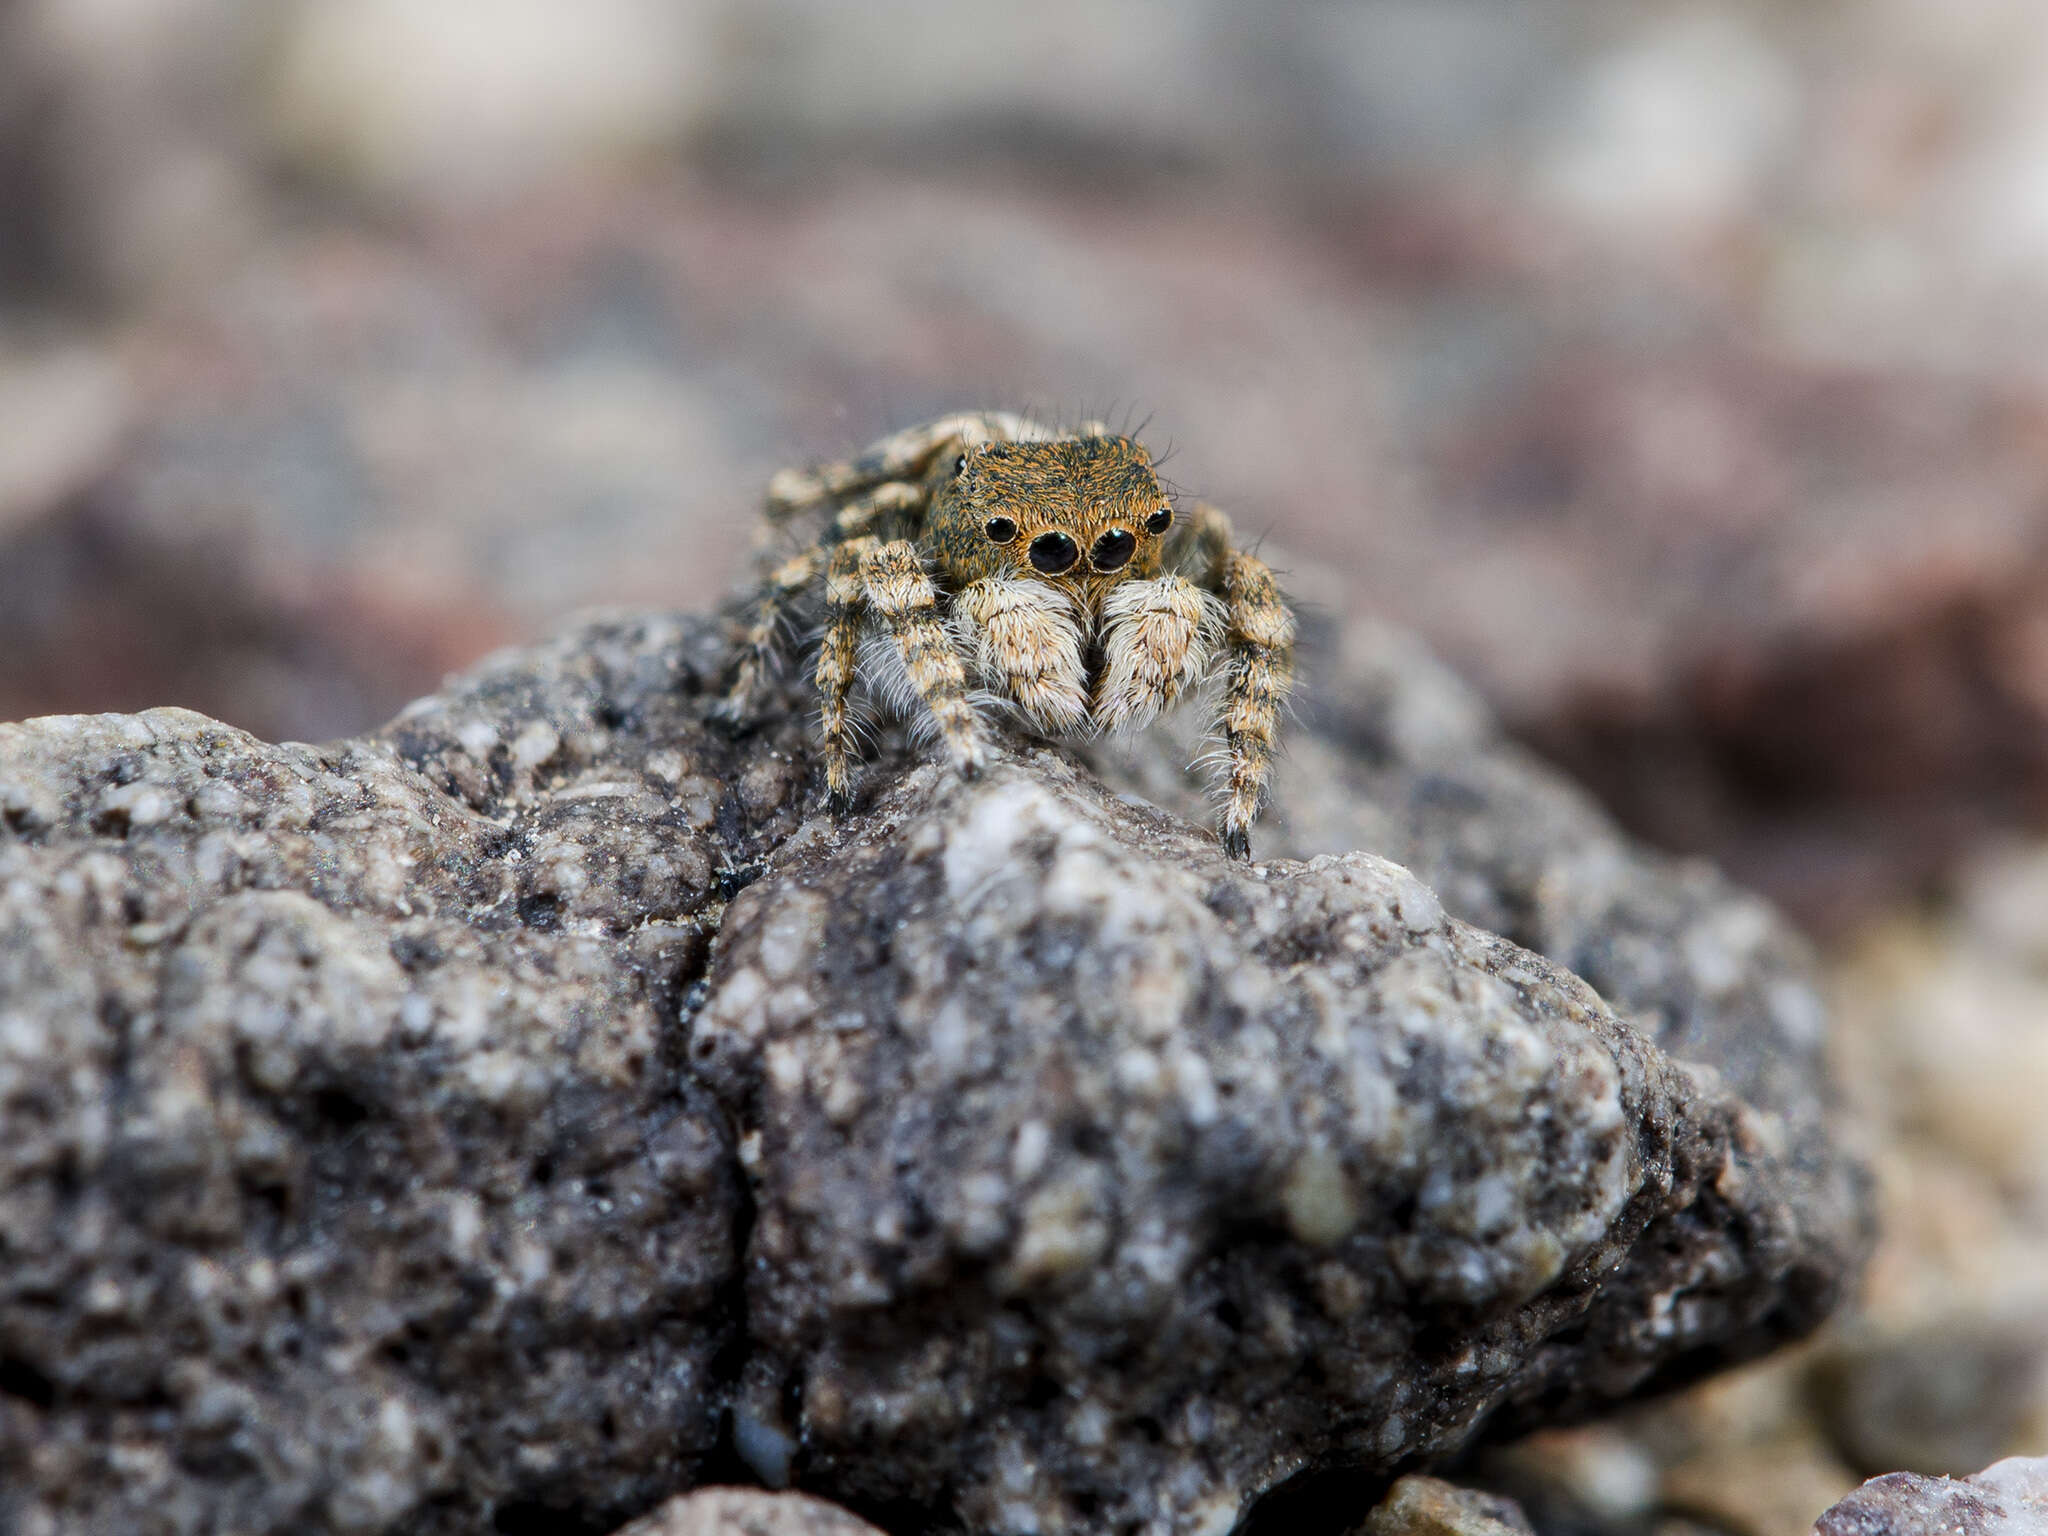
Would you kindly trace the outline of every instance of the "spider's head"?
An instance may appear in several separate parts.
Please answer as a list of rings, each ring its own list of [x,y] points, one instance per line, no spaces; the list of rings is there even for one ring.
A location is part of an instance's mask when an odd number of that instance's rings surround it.
[[[1175,515],[1145,449],[1131,438],[1103,436],[1030,443],[992,443],[967,450],[941,469],[947,478],[934,496],[925,542],[955,584],[1001,574],[1068,585],[1092,597],[1123,579],[1159,575],[1163,542]]]

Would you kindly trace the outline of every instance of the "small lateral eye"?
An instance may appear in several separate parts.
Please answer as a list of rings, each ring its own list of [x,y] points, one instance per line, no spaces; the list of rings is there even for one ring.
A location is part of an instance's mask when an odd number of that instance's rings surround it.
[[[967,465],[967,455],[963,453],[957,456],[954,462],[953,471],[956,476],[964,473]]]
[[[1006,544],[1016,537],[1018,530],[1017,525],[1012,518],[998,515],[988,519],[984,525],[984,532],[991,541],[998,544]]]
[[[1144,527],[1147,532],[1154,535],[1163,534],[1172,524],[1174,515],[1171,506],[1162,506],[1145,520]]]

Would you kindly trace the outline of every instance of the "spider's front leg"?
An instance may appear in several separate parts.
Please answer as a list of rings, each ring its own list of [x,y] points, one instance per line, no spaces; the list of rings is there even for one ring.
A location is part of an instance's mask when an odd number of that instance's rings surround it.
[[[865,603],[884,622],[899,654],[908,683],[926,707],[959,772],[972,778],[983,764],[983,747],[975,714],[966,694],[967,670],[940,615],[937,592],[913,543],[898,539],[869,549],[860,557],[859,572]]]
[[[1265,562],[1234,547],[1229,520],[1217,509],[1200,504],[1194,509],[1193,534],[1208,557],[1209,584],[1222,595],[1227,617],[1225,637],[1228,665],[1220,722],[1228,763],[1220,823],[1224,847],[1233,858],[1250,859],[1249,831],[1267,799],[1280,714],[1292,682],[1295,620]]]
[[[1148,580],[1128,580],[1113,589],[1103,605],[1103,661],[1092,710],[1096,723],[1110,732],[1142,728],[1204,677],[1226,623],[1223,604],[1181,576],[1171,575]]]

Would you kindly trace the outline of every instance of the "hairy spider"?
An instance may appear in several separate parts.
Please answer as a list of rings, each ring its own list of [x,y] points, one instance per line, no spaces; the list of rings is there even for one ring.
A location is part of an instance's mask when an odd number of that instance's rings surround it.
[[[818,539],[769,573],[749,617],[725,713],[748,716],[788,616],[821,586],[826,620],[815,667],[828,792],[842,809],[851,793],[848,696],[860,676],[898,712],[930,724],[961,774],[974,775],[984,758],[982,702],[1009,707],[1040,732],[1055,736],[1136,730],[1220,672],[1219,834],[1231,856],[1250,858],[1249,830],[1267,796],[1278,719],[1290,684],[1295,621],[1266,564],[1235,546],[1228,518],[1203,503],[1176,510],[1142,445],[1092,422],[1068,436],[1012,414],[957,414],[886,438],[852,461],[777,473],[769,485],[766,516],[777,525],[814,513],[825,518]]]

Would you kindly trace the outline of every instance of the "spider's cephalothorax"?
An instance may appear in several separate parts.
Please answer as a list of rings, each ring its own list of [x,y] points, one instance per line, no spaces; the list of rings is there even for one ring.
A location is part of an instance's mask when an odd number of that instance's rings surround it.
[[[977,695],[993,696],[1043,733],[1065,735],[1138,728],[1221,670],[1222,839],[1233,856],[1249,858],[1249,829],[1266,798],[1277,723],[1290,681],[1294,620],[1265,563],[1235,547],[1228,519],[1209,506],[1174,507],[1141,444],[1092,424],[1066,436],[1019,417],[992,413],[951,417],[889,437],[853,461],[778,474],[770,484],[767,516],[778,524],[816,512],[826,519],[817,540],[770,573],[748,627],[727,711],[747,715],[788,611],[822,585],[826,625],[816,664],[828,789],[841,805],[851,790],[847,697],[862,674],[905,713],[927,716],[962,774],[974,774],[984,755]]]

